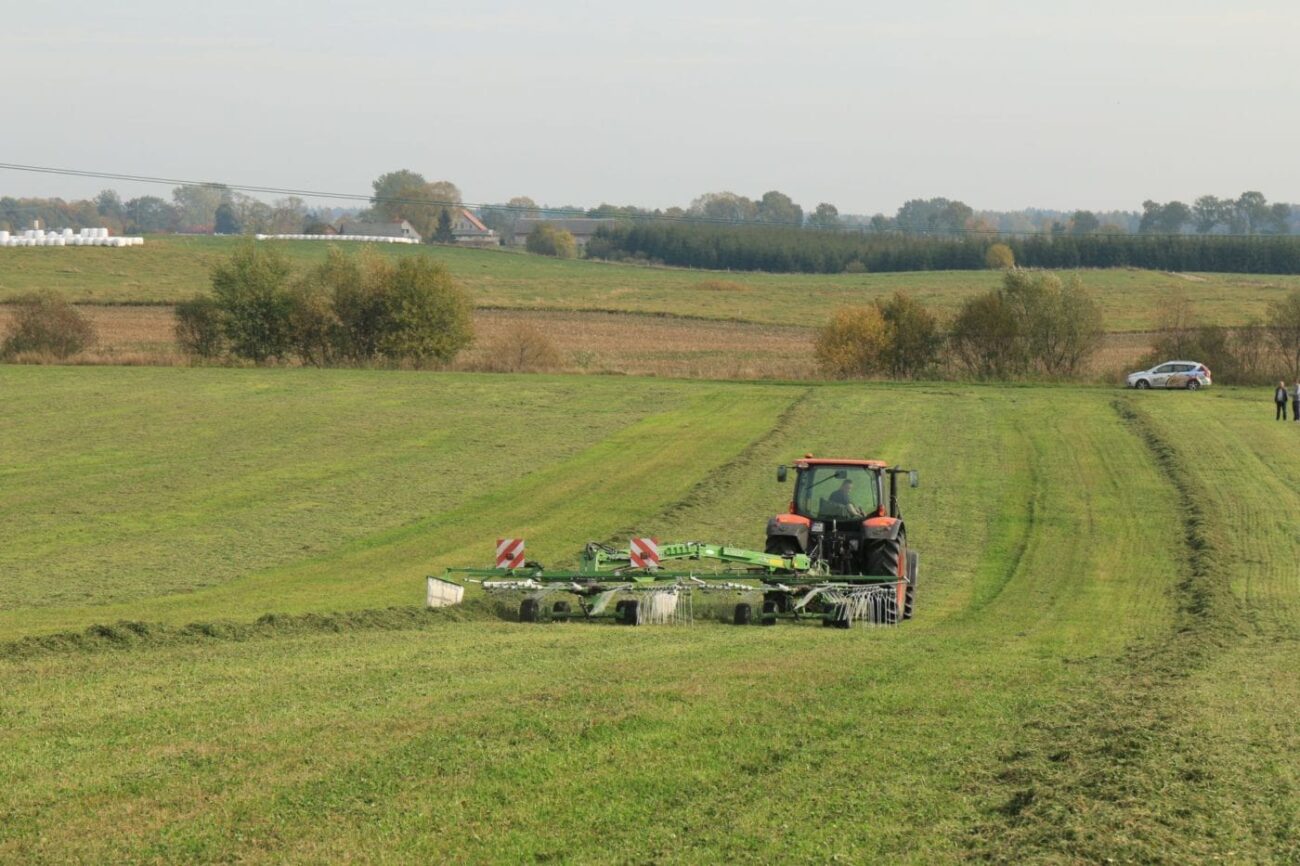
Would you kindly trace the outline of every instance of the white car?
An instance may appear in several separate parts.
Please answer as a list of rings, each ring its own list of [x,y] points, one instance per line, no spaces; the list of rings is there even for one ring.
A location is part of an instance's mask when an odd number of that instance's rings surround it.
[[[1139,389],[1160,388],[1182,388],[1193,391],[1212,385],[1211,371],[1203,364],[1192,361],[1171,361],[1160,364],[1151,369],[1132,373],[1127,376],[1127,387]]]

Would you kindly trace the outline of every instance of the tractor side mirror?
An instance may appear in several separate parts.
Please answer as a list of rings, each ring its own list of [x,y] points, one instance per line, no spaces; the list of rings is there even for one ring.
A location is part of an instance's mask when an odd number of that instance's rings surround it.
[[[786,482],[788,475],[788,470],[786,465],[780,465],[777,469],[776,477],[778,482],[782,483]]]
[[[910,487],[915,488],[919,487],[919,472],[916,470],[910,470],[908,474]]]

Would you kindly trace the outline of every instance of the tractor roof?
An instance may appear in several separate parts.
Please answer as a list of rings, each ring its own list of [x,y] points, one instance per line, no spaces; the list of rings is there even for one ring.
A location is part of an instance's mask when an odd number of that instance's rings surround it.
[[[883,469],[889,465],[883,461],[875,460],[850,459],[818,458],[806,457],[797,461],[795,465],[799,467],[822,465],[859,466],[874,469]]]

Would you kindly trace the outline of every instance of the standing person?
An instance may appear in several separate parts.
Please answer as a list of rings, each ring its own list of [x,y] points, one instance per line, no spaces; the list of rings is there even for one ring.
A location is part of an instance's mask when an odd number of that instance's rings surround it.
[[[1293,421],[1300,422],[1300,380],[1298,380],[1295,385],[1292,404],[1292,413]]]
[[[1275,420],[1287,421],[1287,400],[1288,396],[1284,381],[1280,381],[1275,392],[1275,405],[1276,409],[1275,416]]]

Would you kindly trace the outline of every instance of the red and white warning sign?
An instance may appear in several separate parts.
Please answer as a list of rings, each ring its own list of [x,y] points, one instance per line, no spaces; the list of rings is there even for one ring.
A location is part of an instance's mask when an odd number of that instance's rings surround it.
[[[657,569],[660,563],[657,538],[632,538],[630,546],[630,560],[632,567],[646,569]]]
[[[496,555],[496,568],[507,569],[513,569],[522,567],[524,563],[525,544],[523,538],[506,538],[497,540]]]

